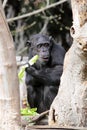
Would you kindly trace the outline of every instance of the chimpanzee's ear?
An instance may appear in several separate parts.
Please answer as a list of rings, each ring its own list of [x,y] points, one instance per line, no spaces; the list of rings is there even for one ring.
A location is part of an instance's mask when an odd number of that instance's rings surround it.
[[[31,47],[31,41],[28,40],[25,45],[27,47]]]
[[[49,40],[51,41],[52,40],[52,36],[49,36]]]
[[[49,39],[52,44],[56,43],[55,42],[54,38],[51,36],[49,36]]]

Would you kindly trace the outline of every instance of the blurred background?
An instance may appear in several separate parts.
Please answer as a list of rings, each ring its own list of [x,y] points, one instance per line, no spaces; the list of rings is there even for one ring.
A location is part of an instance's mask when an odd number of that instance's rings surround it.
[[[10,29],[12,35],[14,40],[14,43],[16,51],[16,55],[25,56],[27,56],[28,50],[24,48],[27,41],[33,35],[37,33],[40,33],[47,34],[55,39],[57,43],[62,45],[65,49],[67,51],[72,43],[72,39],[70,35],[70,28],[72,25],[72,13],[71,9],[70,0],[66,0],[64,3],[63,0],[2,0],[3,4],[3,6],[7,19]],[[27,13],[31,14],[31,15],[27,17],[15,20],[16,21],[10,19],[19,16],[29,14]],[[38,12],[37,12],[34,14],[32,14],[34,11],[41,10],[41,9],[44,11]],[[54,4],[57,6],[50,7],[49,9],[47,7]],[[59,2],[60,2],[59,5],[57,5],[55,4]],[[48,9],[43,10],[43,8],[47,8]]]

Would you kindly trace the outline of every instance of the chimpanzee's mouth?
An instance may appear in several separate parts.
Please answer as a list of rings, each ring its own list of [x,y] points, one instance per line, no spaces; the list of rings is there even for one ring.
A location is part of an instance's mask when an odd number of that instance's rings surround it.
[[[44,57],[43,59],[44,61],[48,61],[49,57]]]

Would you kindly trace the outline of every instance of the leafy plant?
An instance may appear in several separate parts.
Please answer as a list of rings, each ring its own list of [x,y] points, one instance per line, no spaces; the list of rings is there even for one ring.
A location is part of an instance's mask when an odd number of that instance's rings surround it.
[[[29,66],[30,65],[33,65],[35,62],[36,64],[36,62],[38,59],[39,58],[38,55],[35,55],[34,57],[30,59],[28,63],[30,64],[28,66],[27,62],[26,65],[23,66],[19,72],[18,75],[19,80],[22,81],[22,79],[24,76],[25,68]],[[32,116],[33,116],[37,114],[36,110],[37,112],[37,108],[31,108],[31,109],[28,107],[24,108],[23,107],[20,111],[22,116],[29,116],[27,115]]]
[[[26,67],[28,67],[28,64],[27,64],[23,66],[19,72],[18,75],[19,80],[22,81],[22,80],[24,76],[24,72]],[[38,61],[39,56],[37,55],[34,56],[34,57],[30,59],[28,63],[31,65],[34,65],[32,64],[36,63],[37,59]]]
[[[37,115],[37,111],[36,113],[37,109],[38,108],[31,108],[31,109],[28,107],[21,109],[21,115],[24,116],[33,116]]]

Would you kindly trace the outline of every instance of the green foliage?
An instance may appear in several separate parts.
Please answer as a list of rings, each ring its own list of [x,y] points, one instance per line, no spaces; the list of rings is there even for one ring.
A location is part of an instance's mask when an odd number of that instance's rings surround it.
[[[18,74],[19,81],[23,81],[22,80],[24,76],[25,68],[29,66],[27,65],[26,65],[22,67]]]
[[[37,115],[37,111],[36,113],[37,109],[38,108],[31,108],[31,109],[28,107],[24,108],[20,110],[21,111],[21,115],[24,116],[33,116]]]
[[[29,64],[32,65],[35,63],[36,63],[37,59],[38,61],[39,56],[37,55],[36,55],[31,59],[29,60]]]
[[[22,108],[20,111],[22,116],[33,116],[37,115],[37,111],[36,113],[37,109],[38,108],[34,108],[30,109],[29,107],[25,107],[27,108]],[[19,81],[22,81],[22,79],[24,76],[25,68],[29,66],[28,65],[27,63],[26,65],[24,65],[21,69],[18,74]],[[38,59],[39,58],[38,55],[35,55],[34,57],[30,59],[28,63],[31,65],[33,65],[35,62],[36,64],[36,62]]]
[[[27,63],[26,65],[24,65],[21,69],[18,74],[19,81],[23,81],[22,80],[24,76],[25,68],[29,66],[28,65]],[[34,57],[30,59],[28,63],[31,65],[34,65],[32,64],[36,63],[37,59],[38,61],[39,56],[37,55],[34,56]]]

